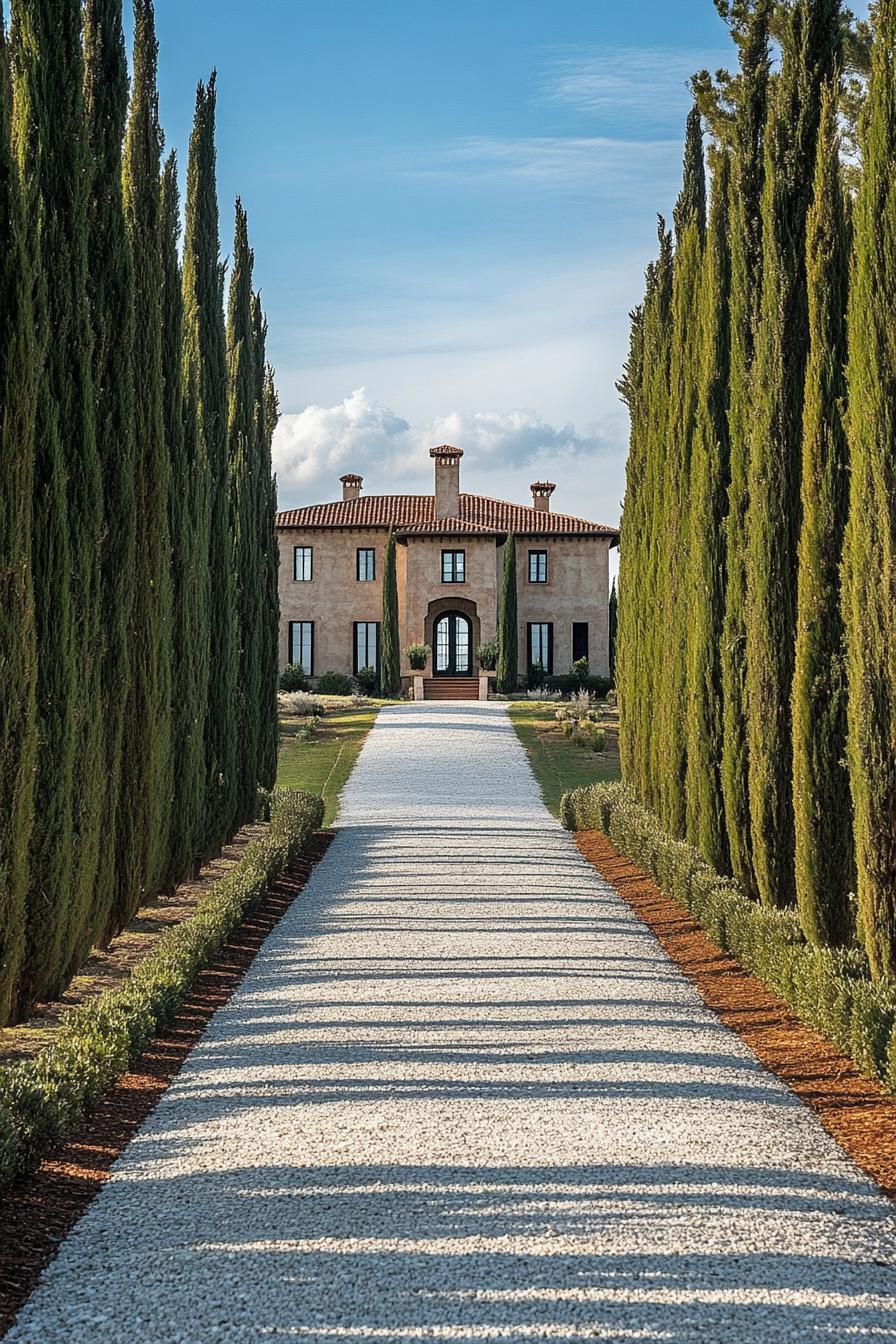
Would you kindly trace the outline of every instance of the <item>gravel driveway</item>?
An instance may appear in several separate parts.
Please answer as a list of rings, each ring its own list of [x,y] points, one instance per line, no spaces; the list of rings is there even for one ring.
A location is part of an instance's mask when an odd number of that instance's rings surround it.
[[[230,1005],[222,1010],[48,1271],[8,1339],[16,1344],[208,1344],[212,1341],[645,1340],[720,1342],[896,1340],[894,1212],[805,1109],[706,1008],[651,935],[586,862],[545,808],[504,709],[498,705],[423,704],[381,711],[345,793],[338,836],[301,897],[272,934]]]

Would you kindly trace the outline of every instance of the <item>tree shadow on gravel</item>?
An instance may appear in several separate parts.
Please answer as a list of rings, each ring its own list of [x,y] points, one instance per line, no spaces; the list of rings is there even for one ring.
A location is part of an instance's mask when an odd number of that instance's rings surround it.
[[[784,1171],[777,1167],[699,1164],[689,1167],[609,1164],[590,1167],[382,1165],[308,1166],[296,1164],[203,1171],[187,1177],[129,1179],[119,1173],[115,1223],[81,1224],[82,1253],[105,1266],[85,1287],[74,1258],[53,1267],[57,1293],[72,1278],[68,1325],[79,1344],[78,1319],[90,1320],[110,1297],[118,1320],[139,1319],[151,1310],[150,1341],[286,1338],[395,1341],[558,1338],[566,1340],[648,1338],[682,1344],[896,1339],[896,1269],[883,1261],[894,1242],[871,1186],[858,1176]],[[815,1231],[802,1238],[786,1235],[797,1220]]]

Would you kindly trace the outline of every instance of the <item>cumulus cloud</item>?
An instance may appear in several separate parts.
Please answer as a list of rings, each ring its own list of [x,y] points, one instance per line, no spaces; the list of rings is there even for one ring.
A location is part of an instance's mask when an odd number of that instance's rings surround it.
[[[482,489],[496,473],[505,473],[509,480],[521,469],[551,468],[562,461],[568,467],[599,454],[617,454],[625,449],[622,428],[618,422],[583,433],[570,424],[551,426],[533,410],[454,412],[424,424],[413,424],[374,399],[361,387],[335,406],[308,405],[301,413],[283,415],[277,430],[273,452],[281,502],[284,506],[337,498],[339,476],[351,470],[365,476],[365,487],[372,493],[431,489],[430,447],[447,442],[463,448],[465,486]]]

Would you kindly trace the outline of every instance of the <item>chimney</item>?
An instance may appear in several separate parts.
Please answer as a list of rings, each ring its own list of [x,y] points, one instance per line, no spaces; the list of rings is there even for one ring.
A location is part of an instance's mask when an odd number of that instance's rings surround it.
[[[531,485],[531,489],[533,498],[533,507],[537,510],[543,512],[550,512],[550,498],[556,488],[556,484],[549,482],[536,482]]]
[[[459,482],[460,460],[463,455],[463,450],[447,445],[430,449],[430,455],[435,461],[435,515],[437,519],[454,518],[459,517]]]
[[[352,474],[346,474],[340,478],[343,488],[343,501],[355,500],[360,497],[363,479],[360,475]]]

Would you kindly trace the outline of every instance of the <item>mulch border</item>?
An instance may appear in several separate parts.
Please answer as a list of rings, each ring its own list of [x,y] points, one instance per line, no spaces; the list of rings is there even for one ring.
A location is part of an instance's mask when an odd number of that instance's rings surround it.
[[[317,832],[308,849],[274,886],[258,910],[250,916],[201,975],[171,1025],[157,1035],[132,1068],[114,1083],[76,1135],[48,1154],[36,1172],[17,1181],[0,1195],[0,1336],[6,1333],[58,1248],[109,1177],[110,1168],[175,1077],[215,1012],[231,998],[262,944],[303,889],[313,869],[329,847],[334,831]]]
[[[644,872],[623,856],[600,830],[578,832],[574,837],[581,853],[615,889],[656,936],[662,947],[698,990],[708,1007],[751,1048],[763,1065],[780,1078],[817,1116],[822,1124],[855,1163],[891,1198],[896,1200],[896,1099],[858,1071],[854,1063],[823,1037],[800,1021],[785,1003],[717,946],[681,904],[664,894]]]

